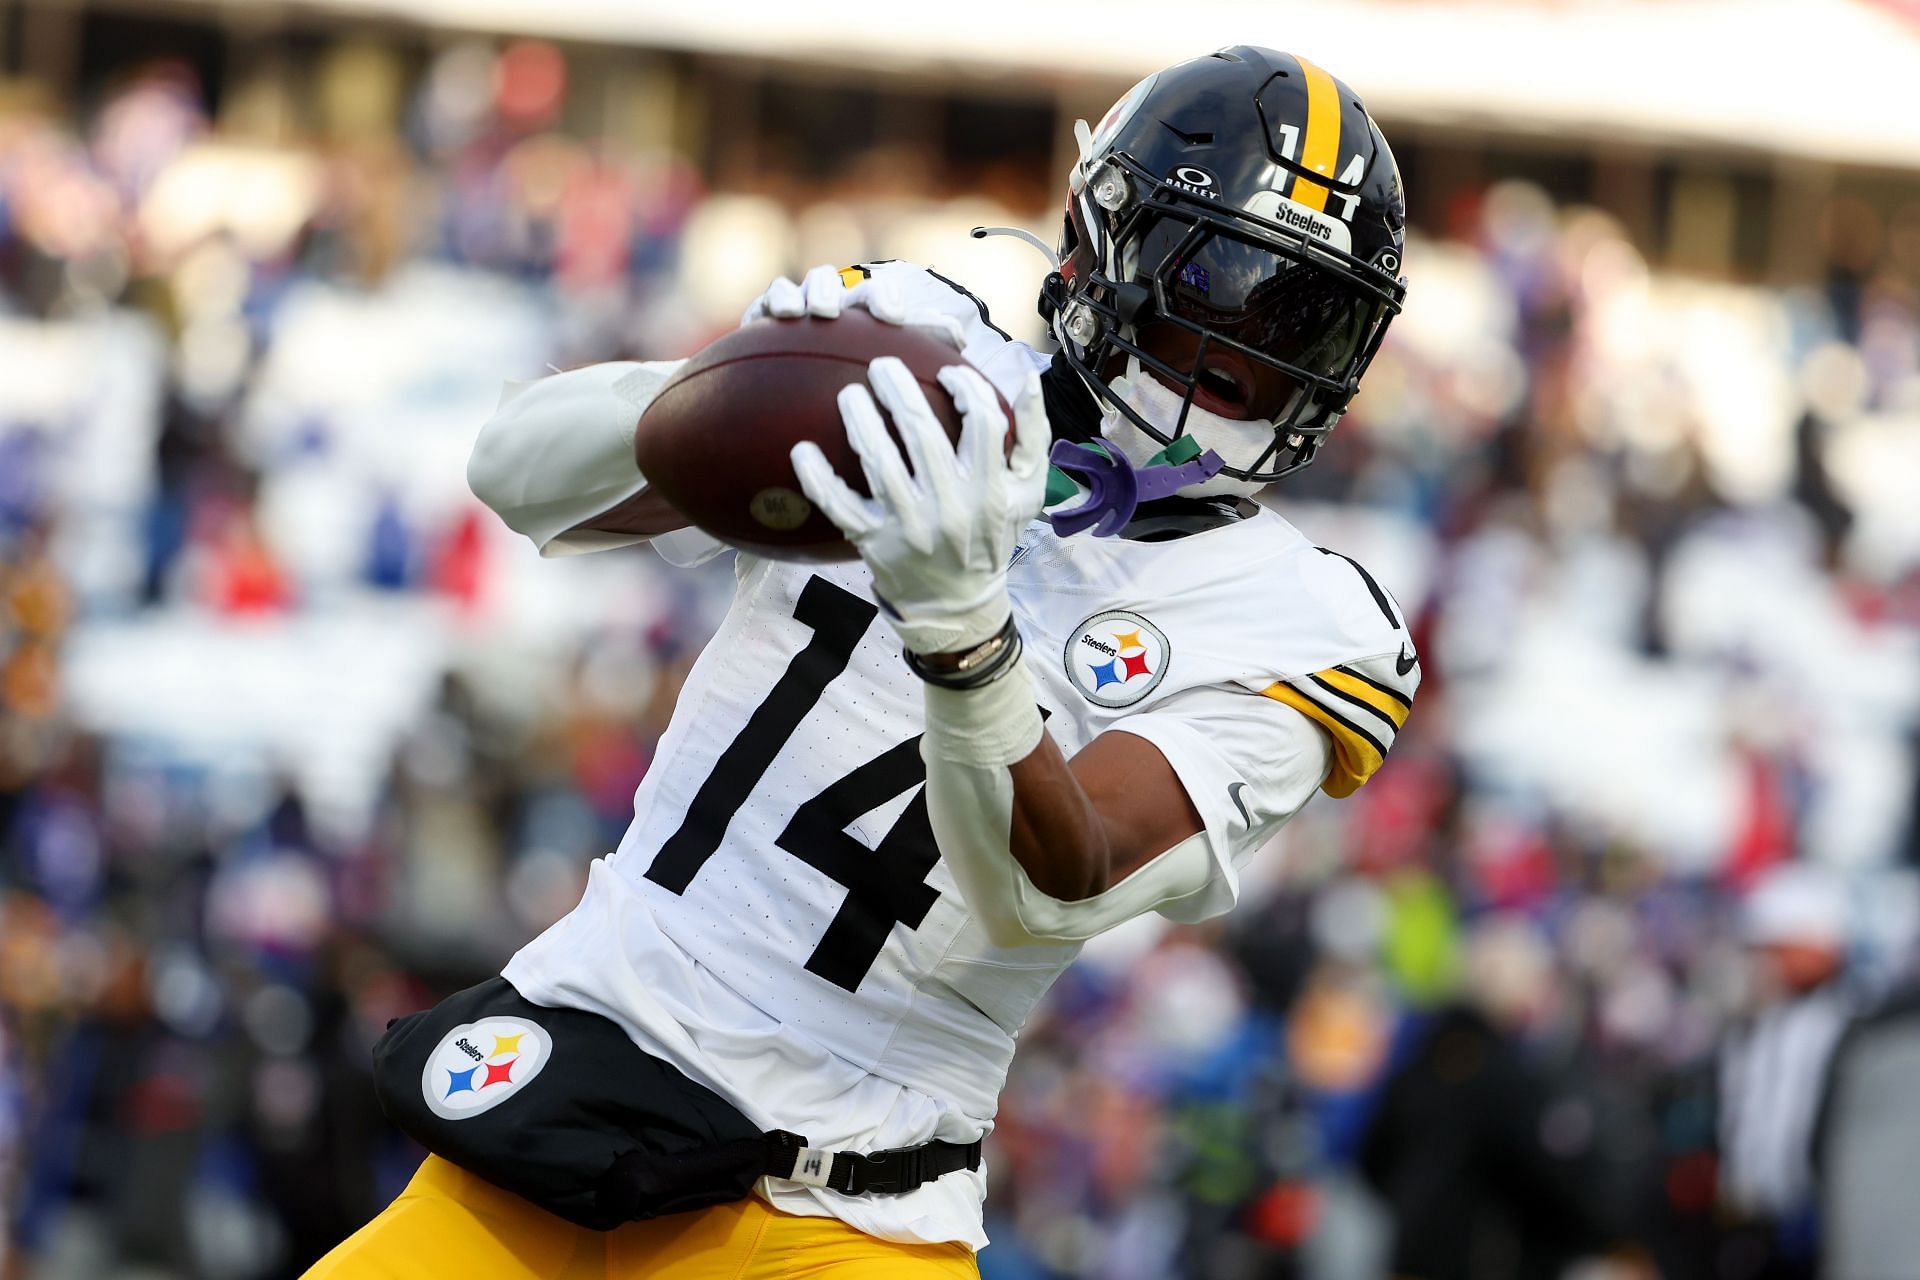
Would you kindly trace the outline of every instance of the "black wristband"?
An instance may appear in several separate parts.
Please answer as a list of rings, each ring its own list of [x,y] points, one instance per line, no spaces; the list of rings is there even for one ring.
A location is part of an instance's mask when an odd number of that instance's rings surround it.
[[[1021,638],[1011,615],[1002,628],[986,641],[961,656],[957,665],[949,667],[935,667],[911,651],[903,651],[903,657],[914,674],[927,683],[946,689],[962,691],[981,687],[1003,676],[1019,659],[1023,648]]]

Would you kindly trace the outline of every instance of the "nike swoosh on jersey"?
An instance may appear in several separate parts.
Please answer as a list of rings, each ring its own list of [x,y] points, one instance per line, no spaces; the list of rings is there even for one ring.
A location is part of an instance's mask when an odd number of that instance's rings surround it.
[[[1230,784],[1228,788],[1229,798],[1238,810],[1245,825],[1250,829],[1253,824],[1249,813],[1242,798],[1241,793],[1247,784],[1241,781],[1237,781]]]
[[[1418,660],[1409,650],[1407,646],[1403,644],[1399,655],[1396,659],[1395,668],[1397,674],[1404,676],[1417,665]]]

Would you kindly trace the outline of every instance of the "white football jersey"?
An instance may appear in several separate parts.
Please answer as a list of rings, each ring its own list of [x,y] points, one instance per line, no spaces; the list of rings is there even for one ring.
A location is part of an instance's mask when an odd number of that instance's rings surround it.
[[[513,958],[504,975],[532,1001],[586,1008],[621,1021],[641,1045],[727,1097],[762,1126],[791,1129],[822,1148],[881,1149],[940,1139],[968,1143],[988,1130],[1021,1024],[1078,950],[1074,946],[995,947],[969,915],[933,840],[923,789],[923,693],[875,602],[864,565],[778,562],[741,554],[734,606],[690,673],[618,852],[595,865],[581,906]],[[1007,575],[1025,660],[1050,733],[1069,757],[1109,729],[1138,734],[1163,751],[1203,818],[1217,870],[1206,890],[1165,913],[1196,921],[1233,905],[1237,867],[1319,788],[1343,796],[1377,769],[1412,704],[1419,675],[1404,617],[1362,568],[1315,545],[1265,508],[1242,521],[1168,541],[1056,537],[1043,520],[1025,531]],[[903,1196],[847,1197],[786,1182],[764,1182],[761,1193],[789,1212],[834,1214],[882,1238],[980,1244],[984,1175],[956,1173]]]

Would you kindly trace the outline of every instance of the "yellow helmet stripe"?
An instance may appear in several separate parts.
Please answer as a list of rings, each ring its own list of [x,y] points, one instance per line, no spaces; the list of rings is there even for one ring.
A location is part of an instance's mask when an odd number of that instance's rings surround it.
[[[1338,160],[1342,128],[1342,118],[1337,86],[1329,74],[1305,58],[1296,58],[1304,77],[1307,95],[1307,117],[1299,162],[1305,169],[1332,179]],[[1327,185],[1297,176],[1288,195],[1292,200],[1317,211],[1324,211],[1328,194]]]

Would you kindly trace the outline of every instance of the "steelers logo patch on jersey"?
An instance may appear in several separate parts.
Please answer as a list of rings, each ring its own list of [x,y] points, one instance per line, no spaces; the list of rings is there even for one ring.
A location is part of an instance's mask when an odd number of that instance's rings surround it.
[[[443,1119],[461,1119],[488,1111],[525,1087],[542,1070],[551,1056],[552,1046],[547,1032],[537,1024],[512,1018],[490,1017],[453,1028],[430,1054],[422,1076],[422,1093],[429,1108]]]
[[[1163,632],[1140,614],[1117,610],[1094,614],[1070,632],[1063,659],[1070,679],[1086,698],[1098,705],[1115,708],[1135,704],[1150,694],[1164,679],[1170,658],[1170,646]]]

